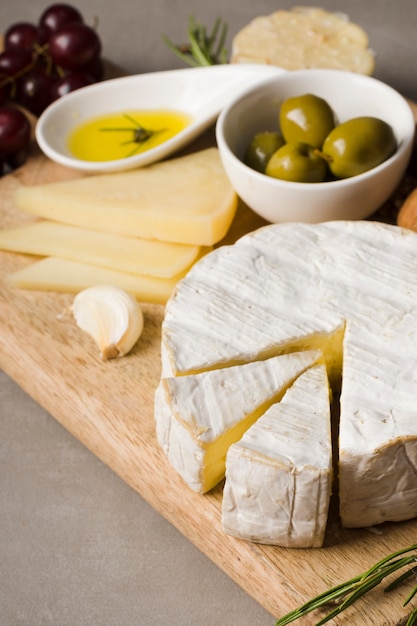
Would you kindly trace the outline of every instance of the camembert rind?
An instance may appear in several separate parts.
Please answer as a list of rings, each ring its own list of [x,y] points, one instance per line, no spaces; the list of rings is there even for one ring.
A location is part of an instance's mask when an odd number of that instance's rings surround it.
[[[322,547],[324,541],[332,483],[332,451],[330,415],[330,392],[325,365],[318,365],[304,372],[287,391],[281,402],[275,404],[245,433],[241,439],[229,448],[226,459],[226,475],[222,505],[222,518],[223,528],[226,533],[245,540],[294,548]]]
[[[323,355],[318,351],[307,351],[250,363],[188,376],[162,378],[155,395],[155,414],[157,439],[172,465],[193,490],[202,493],[207,492],[224,478],[226,450],[275,402],[281,399],[286,390],[301,373],[321,359]]]
[[[196,264],[178,285],[167,305],[162,331],[162,359],[164,372],[176,375],[250,361],[263,356],[314,347],[323,349],[332,386],[337,377],[342,379],[340,445],[340,473],[341,521],[346,527],[365,526],[417,517],[417,424],[415,400],[417,393],[417,234],[404,229],[371,221],[337,221],[318,224],[280,224],[268,226],[243,237],[234,245],[213,251]]]
[[[349,325],[347,329],[344,354],[343,387],[341,396],[340,443],[339,497],[341,519],[346,527],[360,527],[369,525],[370,509],[374,523],[386,521],[399,521],[417,516],[417,421],[416,406],[417,370],[414,351],[417,345],[417,333],[405,315],[399,325],[404,331],[398,333],[381,326],[380,331],[384,338],[385,352],[375,359],[366,342],[366,332],[362,336],[362,344],[358,342],[360,330],[356,328],[356,343],[349,341]],[[361,373],[356,366],[358,360],[365,365]],[[387,393],[390,397],[390,405],[387,407]],[[390,379],[385,375],[390,372]]]

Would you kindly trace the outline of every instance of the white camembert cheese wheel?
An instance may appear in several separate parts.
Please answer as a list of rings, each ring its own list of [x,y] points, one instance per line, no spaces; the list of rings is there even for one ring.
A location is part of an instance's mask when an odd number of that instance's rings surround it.
[[[321,348],[324,353],[333,390],[341,383],[339,439],[339,494],[341,523],[347,527],[365,527],[388,521],[398,521],[417,517],[417,408],[417,234],[399,227],[368,221],[337,221],[319,224],[282,224],[267,226],[245,236],[233,245],[214,250],[196,264],[178,285],[167,305],[162,330],[163,377],[175,376],[228,367],[296,350]],[[216,398],[220,408],[222,395]]]
[[[321,547],[324,541],[332,484],[332,457],[330,395],[325,365],[318,365],[305,371],[287,391],[281,402],[276,403],[247,430],[239,441],[229,447],[226,459],[226,479],[223,492],[222,511],[222,521],[224,531],[241,539],[286,547]]]
[[[215,370],[187,376],[162,378],[155,395],[155,414],[157,439],[174,468],[195,491],[203,493],[213,488],[224,477],[226,453],[230,445],[239,439],[246,430],[275,402],[282,398],[286,390],[302,372],[323,357],[319,351],[308,351],[297,354],[283,355],[266,360],[228,368],[224,370]]]

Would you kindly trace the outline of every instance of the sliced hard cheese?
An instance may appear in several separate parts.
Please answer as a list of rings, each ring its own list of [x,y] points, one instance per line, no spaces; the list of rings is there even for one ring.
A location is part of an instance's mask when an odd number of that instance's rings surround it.
[[[339,487],[341,521],[346,526],[369,526],[386,521],[412,518],[417,516],[417,241],[417,234],[397,227],[370,221],[339,221],[319,224],[283,224],[267,226],[245,236],[232,246],[219,248],[200,260],[177,286],[167,305],[162,330],[163,375],[211,369],[233,362],[248,362],[273,350],[277,353],[321,344],[329,367],[342,379],[340,430],[340,476]]]
[[[274,402],[280,399],[288,387],[298,375],[321,358],[321,352],[311,351],[298,354],[286,355],[231,368],[182,377],[162,379],[155,394],[155,415],[157,439],[172,465],[194,491],[204,493],[211,489],[224,477],[226,452],[229,446],[240,438],[244,432]]]
[[[330,417],[330,393],[325,365],[318,365],[304,372],[288,390],[281,402],[275,404],[245,433],[241,439],[229,448],[226,459],[226,479],[223,493],[222,514],[223,529],[226,533],[246,540],[294,548],[321,547],[324,539],[332,484],[332,451]]]
[[[78,293],[84,289],[98,285],[109,284],[121,288],[135,296],[138,301],[157,304],[165,304],[170,296],[181,275],[173,278],[160,278],[117,271],[80,262],[53,257],[48,257],[25,267],[9,275],[9,282],[15,288],[46,291],[54,291],[64,293]]]
[[[100,232],[42,220],[26,225],[10,229],[0,230],[0,249],[26,254],[45,256],[55,256],[88,263],[115,270],[164,278],[172,278],[182,273],[192,265],[201,253],[201,247],[195,246],[155,241]]]
[[[237,197],[222,167],[217,148],[210,148],[193,154],[159,163],[138,170],[115,174],[89,176],[76,180],[59,182],[42,185],[22,187],[16,190],[13,199],[17,208],[48,219],[96,230],[107,231],[125,235],[193,245],[210,246],[222,239],[229,229],[237,208]]]
[[[297,7],[289,11],[281,10],[267,16],[261,16],[256,18],[235,35],[232,44],[231,63],[264,63],[274,65],[290,70],[314,68],[326,68],[346,70],[371,75],[375,65],[374,55],[368,46],[368,36],[362,28],[350,21],[346,15],[339,13],[330,13],[317,7]]]

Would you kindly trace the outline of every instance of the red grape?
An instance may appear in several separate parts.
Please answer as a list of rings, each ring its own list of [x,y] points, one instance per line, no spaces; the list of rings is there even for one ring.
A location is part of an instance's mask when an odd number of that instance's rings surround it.
[[[0,177],[8,173],[8,168],[4,158],[1,154],[0,156]]]
[[[63,27],[49,38],[49,51],[52,59],[55,64],[65,69],[75,70],[91,62],[101,55],[101,42],[95,30],[87,25],[74,23]]]
[[[37,24],[26,21],[20,21],[13,24],[3,34],[4,48],[0,55],[0,176],[23,163],[28,156],[31,137],[31,126],[28,118],[24,113],[23,108],[38,116],[52,101],[70,92],[103,79],[103,64],[101,56],[101,41],[95,30],[84,23],[84,18],[77,8],[69,4],[57,3],[46,8],[41,15]],[[21,105],[22,110],[12,104]]]
[[[15,107],[7,105],[3,105],[0,109],[0,154],[5,155],[14,155],[26,149],[30,142],[31,128],[29,121],[25,114]]]
[[[67,94],[80,88],[94,83],[95,81],[89,76],[85,74],[81,73],[74,72],[54,82],[51,87],[50,92],[51,102]]]
[[[15,77],[25,70],[25,68],[30,68],[32,61],[32,55],[27,50],[19,49],[9,49],[0,53],[0,73],[5,74],[10,77]]]
[[[4,103],[7,99],[9,97],[10,85],[9,83],[4,81],[0,78],[0,105]]]
[[[12,171],[23,165],[27,160],[30,152],[29,147],[29,143],[23,148],[17,152],[3,157],[5,166],[9,171]]]
[[[78,68],[77,72],[81,72],[86,75],[92,78],[94,82],[98,82],[102,80],[104,75],[104,65],[101,57],[95,57],[92,61],[83,66]]]
[[[37,26],[28,22],[18,22],[11,26],[6,32],[4,36],[4,46],[6,50],[14,50],[18,49],[22,50],[31,51],[36,43],[39,41],[39,32]]]
[[[35,67],[18,80],[15,98],[19,103],[30,111],[35,115],[40,115],[51,101],[50,92],[52,80],[43,67]]]
[[[58,3],[47,7],[40,16],[38,23],[23,21],[15,22],[3,34],[4,48],[0,55],[0,107],[10,100],[39,116],[52,101],[74,90],[99,81],[103,79],[103,62],[101,56],[101,41],[95,30],[86,24],[80,11],[70,4]],[[13,137],[18,135],[14,126],[15,120],[12,113],[5,114],[3,110],[0,120],[0,144],[5,143],[4,114],[10,121],[10,132]],[[22,154],[21,150],[17,148],[16,153]],[[3,157],[0,148],[0,162]],[[12,157],[6,156],[9,163]]]
[[[25,50],[15,49],[11,49],[0,52],[0,102],[10,97],[14,97],[17,82],[20,76],[25,72],[26,68],[30,68],[32,63],[32,58],[30,53]]]
[[[39,20],[39,28],[42,34],[43,39],[47,40],[52,33],[56,32],[69,23],[83,23],[83,18],[79,11],[73,6],[66,4],[53,4],[46,8]]]

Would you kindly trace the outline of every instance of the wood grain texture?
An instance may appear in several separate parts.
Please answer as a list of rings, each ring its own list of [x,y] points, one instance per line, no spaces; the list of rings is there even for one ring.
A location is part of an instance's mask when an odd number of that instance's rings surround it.
[[[375,530],[347,530],[340,528],[336,514],[331,514],[324,548],[291,550],[253,544],[224,535],[221,526],[221,485],[207,495],[194,494],[181,480],[166,460],[155,439],[153,413],[153,398],[160,374],[160,331],[164,310],[162,306],[143,305],[145,323],[143,335],[129,356],[103,363],[92,340],[78,329],[67,311],[73,297],[59,294],[12,290],[7,283],[7,274],[31,261],[28,257],[0,252],[0,367],[81,442],[106,464],[275,617],[279,616],[332,585],[358,574],[388,553],[412,544],[417,539],[417,520],[395,524],[385,524]],[[15,173],[0,180],[0,228],[34,219],[16,212],[11,201],[12,192],[20,185],[75,178],[81,175],[52,163],[35,149],[28,163]],[[402,606],[405,590],[387,595],[376,589],[368,599],[331,622],[338,625],[357,624],[363,626],[401,626],[408,612]],[[262,223],[246,207],[241,207],[227,241],[232,241],[242,234]],[[313,624],[318,620],[308,617],[298,623]]]

